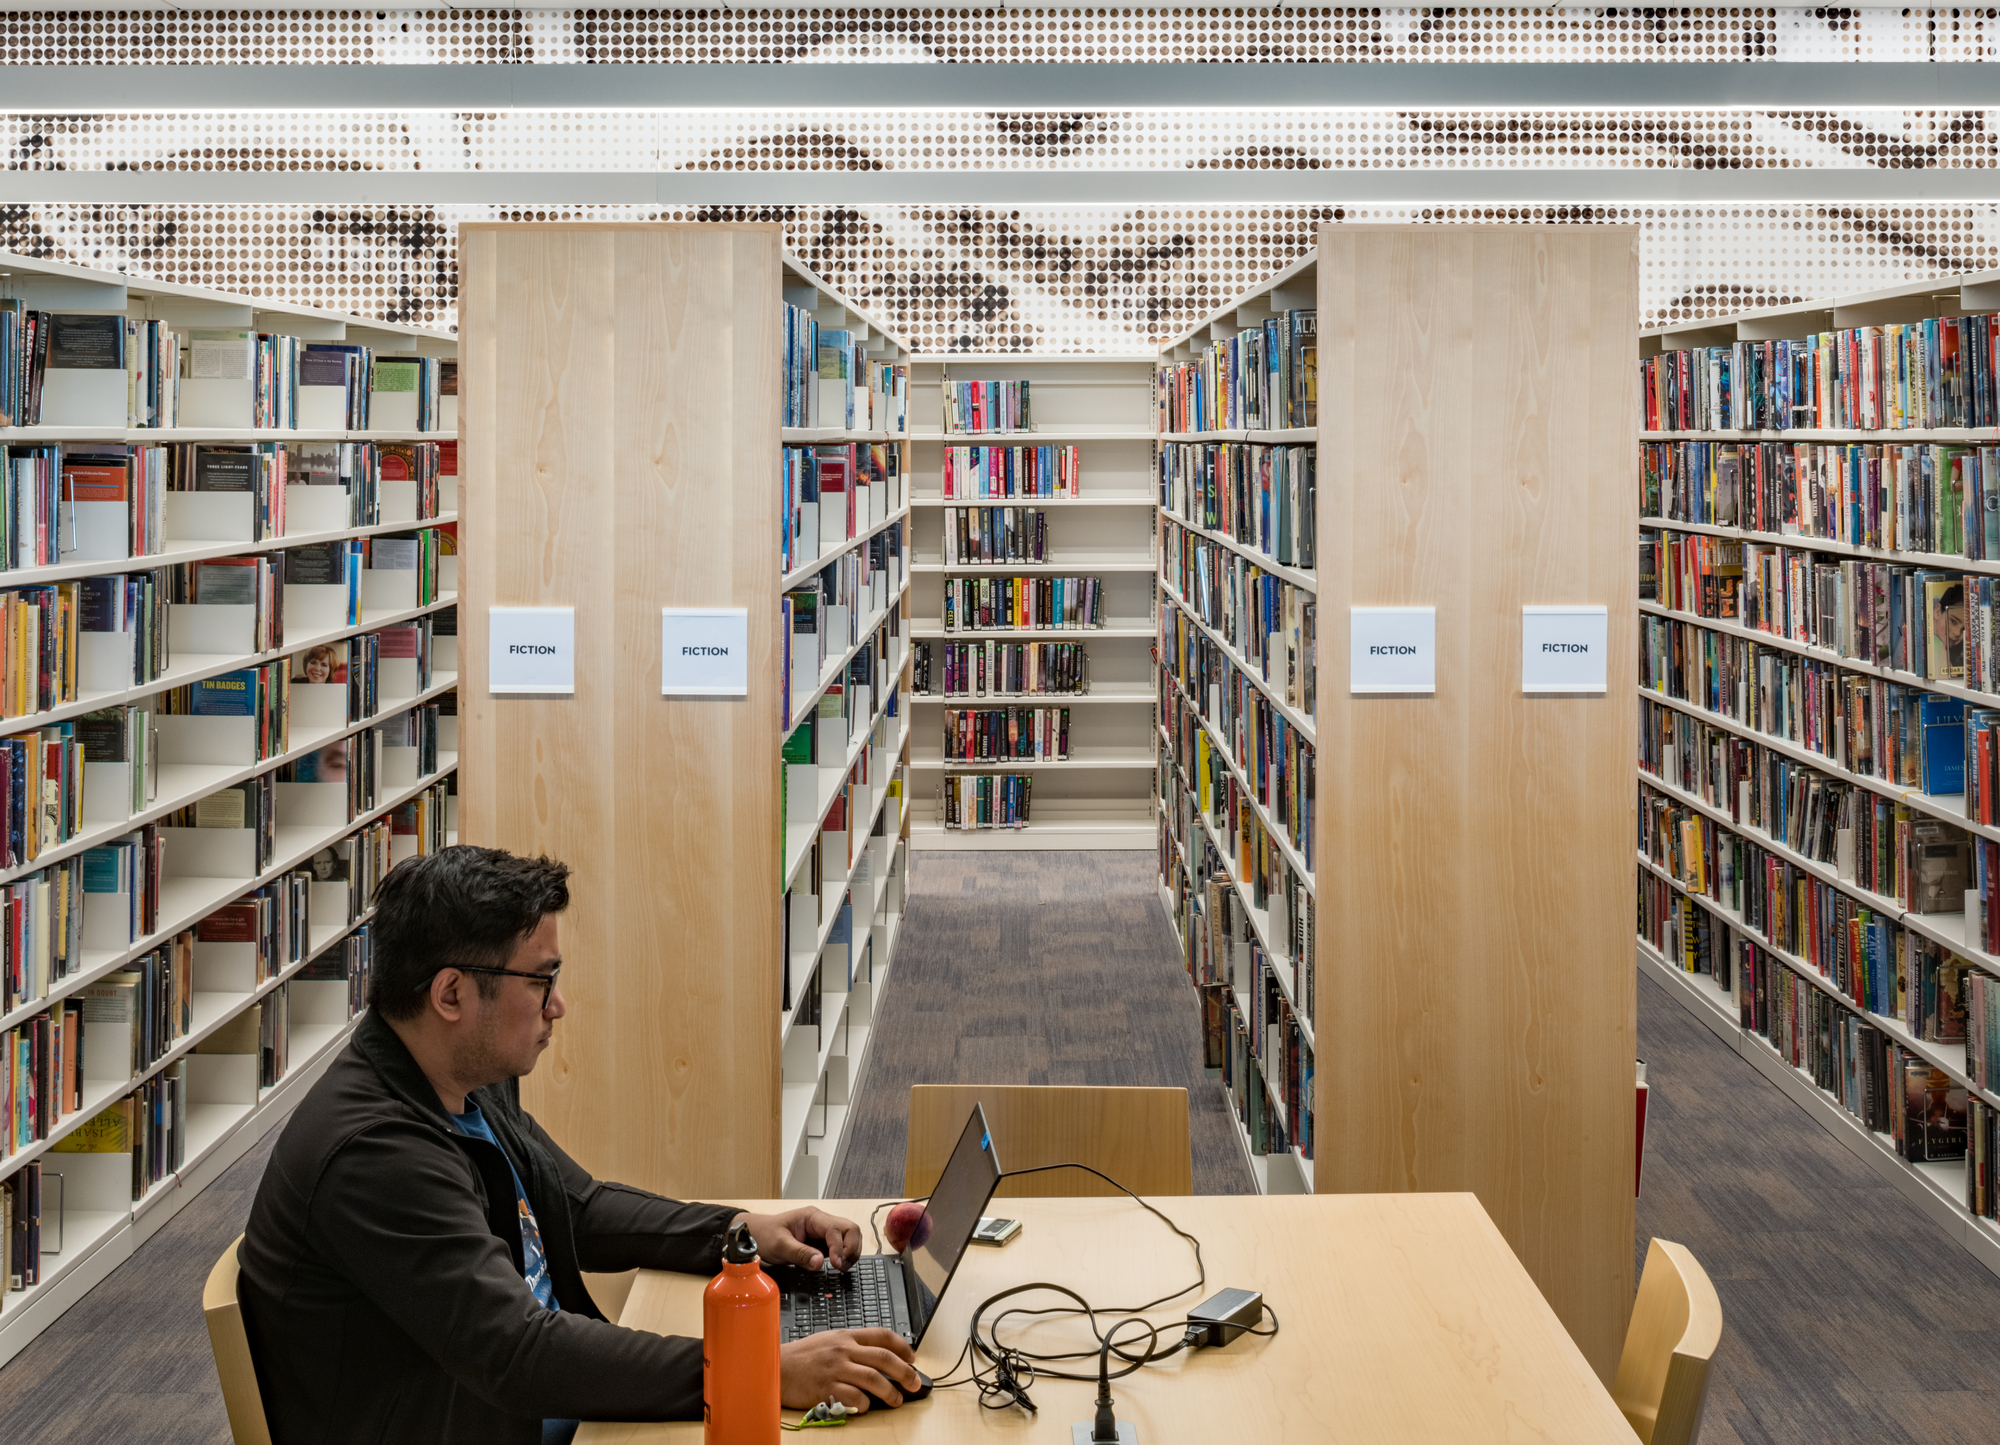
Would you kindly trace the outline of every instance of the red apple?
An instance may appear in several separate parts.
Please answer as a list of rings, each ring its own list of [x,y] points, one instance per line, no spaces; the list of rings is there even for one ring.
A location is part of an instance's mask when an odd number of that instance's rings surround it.
[[[900,1254],[908,1248],[924,1246],[932,1233],[933,1220],[925,1204],[921,1202],[905,1202],[897,1204],[890,1209],[885,1222],[885,1234],[891,1249]]]

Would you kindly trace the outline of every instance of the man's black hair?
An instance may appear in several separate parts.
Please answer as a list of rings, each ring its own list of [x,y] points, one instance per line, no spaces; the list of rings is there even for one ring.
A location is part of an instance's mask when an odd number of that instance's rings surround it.
[[[377,890],[369,1006],[386,1020],[408,1019],[421,1011],[425,987],[435,974],[446,967],[504,968],[522,939],[534,931],[543,918],[569,907],[568,865],[546,857],[527,858],[483,846],[455,845],[430,855],[407,859],[390,870]],[[492,998],[506,981],[488,974],[471,975],[484,998]]]

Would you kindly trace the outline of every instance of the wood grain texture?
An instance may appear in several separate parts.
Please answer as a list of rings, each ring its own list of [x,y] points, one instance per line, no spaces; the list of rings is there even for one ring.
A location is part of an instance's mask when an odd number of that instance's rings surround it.
[[[1614,1399],[1644,1445],[1691,1445],[1699,1433],[1710,1365],[1721,1339],[1724,1322],[1720,1301],[1713,1285],[1690,1251],[1676,1242],[1654,1239],[1649,1244],[1613,1390]]]
[[[911,1088],[904,1185],[905,1196],[925,1196],[933,1190],[976,1104],[983,1106],[1001,1170],[1015,1171],[1066,1163],[1088,1164],[1139,1195],[1192,1195],[1188,1091],[1181,1088],[1131,1088],[1007,1085],[924,1085]],[[998,1197],[1122,1197],[1122,1191],[1081,1170],[1052,1170],[1025,1178],[1004,1180],[995,1192]]]
[[[460,836],[463,841],[564,858],[576,871],[562,928],[568,1013],[541,1068],[524,1082],[524,1103],[592,1173],[681,1197],[778,1192],[779,831],[778,503],[781,336],[780,229],[765,225],[477,225],[461,235],[462,468]],[[673,699],[660,696],[661,607],[746,606],[749,615],[750,691],[745,699]],[[493,697],[487,690],[488,606],[565,604],[576,608],[577,692],[568,698]]]
[[[203,1288],[202,1308],[232,1435],[236,1445],[271,1445],[271,1438],[238,1294],[239,1267],[237,1253],[241,1235],[220,1254]]]
[[[1113,1386],[1117,1412],[1146,1441],[1364,1442],[1368,1445],[1434,1445],[1440,1441],[1536,1441],[1543,1445],[1599,1445],[1633,1438],[1609,1395],[1472,1195],[1196,1197],[1161,1201],[1167,1216],[1201,1241],[1211,1290],[1227,1283],[1262,1289],[1282,1322],[1279,1333],[1169,1362]],[[1024,1230],[1012,1246],[969,1251],[917,1356],[919,1367],[941,1379],[965,1341],[972,1308],[1000,1289],[1035,1280],[1058,1281],[1098,1303],[1142,1301],[1194,1276],[1188,1249],[1134,1203],[1114,1200],[1026,1199],[1008,1205]],[[985,1411],[971,1388],[938,1389],[928,1400],[858,1422],[863,1438],[911,1444],[984,1438],[1067,1442],[1072,1421],[1092,1419],[1095,1382],[1040,1380],[1032,1387],[1039,1414]],[[626,1307],[625,1324],[671,1334],[699,1327],[701,1279],[643,1271]],[[585,1424],[576,1445],[698,1441],[703,1426]],[[1025,1325],[1017,1332],[1027,1348],[1074,1350],[1092,1344],[1085,1327],[1073,1320]],[[1169,1328],[1184,1316],[1186,1301],[1148,1316]],[[873,1200],[827,1206],[864,1219]]]
[[[1637,423],[1629,359],[1636,341],[1636,231],[1630,227],[1323,227],[1320,238],[1319,727],[1317,859],[1321,987],[1317,1004],[1318,1078],[1317,1188],[1326,1193],[1473,1191],[1605,1381],[1613,1377],[1632,1295],[1634,974],[1630,958],[1635,707],[1622,683],[1635,669],[1636,499],[1628,482]],[[1596,603],[1609,607],[1609,693],[1600,697],[1528,697],[1520,691],[1522,605]],[[1435,605],[1438,685],[1434,697],[1349,694],[1349,608],[1356,605]]]

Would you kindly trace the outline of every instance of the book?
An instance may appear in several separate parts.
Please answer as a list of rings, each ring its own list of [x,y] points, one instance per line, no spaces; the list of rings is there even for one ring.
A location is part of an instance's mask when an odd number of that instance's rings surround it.
[[[259,685],[258,669],[241,669],[192,683],[192,716],[253,716],[257,709]]]
[[[284,549],[284,580],[287,585],[345,585],[347,578],[348,543],[335,541],[302,545]]]

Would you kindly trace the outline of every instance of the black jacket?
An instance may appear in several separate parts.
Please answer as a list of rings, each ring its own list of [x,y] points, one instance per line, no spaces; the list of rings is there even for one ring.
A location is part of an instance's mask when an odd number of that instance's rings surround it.
[[[525,1283],[515,1187],[499,1149],[452,1129],[431,1086],[398,1036],[371,1013],[289,1120],[263,1175],[240,1252],[240,1296],[275,1445],[538,1445],[542,1418],[625,1420],[695,1419],[701,1416],[701,1342],[620,1328],[603,1320],[579,1271],[617,1272],[639,1266],[713,1274],[732,1208],[676,1202],[588,1176],[520,1107],[516,1082],[483,1088],[471,1096],[512,1158],[535,1211],[560,1312],[543,1311]]]

